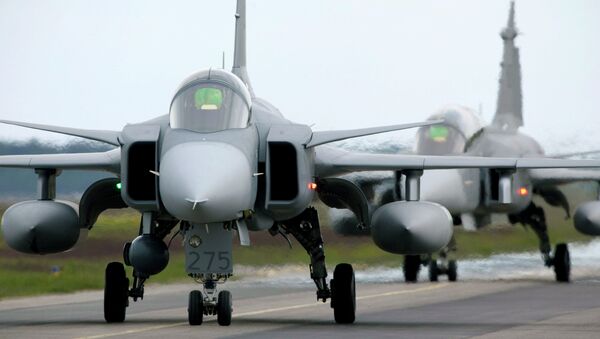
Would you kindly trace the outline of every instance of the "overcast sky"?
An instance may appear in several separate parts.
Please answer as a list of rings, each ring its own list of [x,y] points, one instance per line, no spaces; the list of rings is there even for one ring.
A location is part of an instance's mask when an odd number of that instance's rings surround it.
[[[499,33],[507,20],[509,0],[443,0],[306,0],[300,1],[248,0],[248,61],[249,73],[257,95],[272,101],[290,120],[315,125],[315,129],[340,129],[391,124],[424,120],[443,105],[455,103],[483,110],[483,119],[490,121],[495,109],[502,44]],[[187,75],[199,69],[221,66],[222,51],[226,56],[226,68],[230,68],[233,48],[235,1],[154,1],[0,0],[0,118],[75,127],[119,130],[124,124],[143,121],[167,113],[173,91]],[[600,72],[600,0],[523,0],[516,3],[516,23],[523,35],[517,37],[523,72],[525,131],[547,143],[578,135],[589,142],[600,145]],[[1,126],[0,138],[25,138],[33,136],[57,140],[55,135],[19,128]]]

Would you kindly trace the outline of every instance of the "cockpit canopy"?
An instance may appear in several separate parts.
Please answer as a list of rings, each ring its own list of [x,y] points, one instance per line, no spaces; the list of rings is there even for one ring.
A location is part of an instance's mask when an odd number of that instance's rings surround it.
[[[478,117],[470,109],[459,106],[449,106],[433,114],[428,120],[436,120],[440,119],[445,120],[443,124],[422,127],[418,130],[415,150],[418,154],[433,155],[440,155],[459,154],[464,152],[468,140],[482,128]]]
[[[176,93],[172,101],[170,111],[170,127],[176,129],[180,128],[205,133],[214,132],[236,128],[244,128],[248,126],[251,104],[250,94],[246,86],[238,77],[231,73],[220,69],[211,69],[196,73],[185,80]]]

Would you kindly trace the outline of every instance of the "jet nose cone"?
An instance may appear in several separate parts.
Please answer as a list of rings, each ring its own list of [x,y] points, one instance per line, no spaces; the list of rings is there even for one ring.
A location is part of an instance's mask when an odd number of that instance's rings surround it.
[[[241,211],[252,208],[252,172],[246,156],[237,148],[228,144],[212,142],[190,142],[175,146],[167,151],[161,158],[159,186],[162,202],[169,213],[179,219],[199,223],[205,223],[226,221],[238,218]]]

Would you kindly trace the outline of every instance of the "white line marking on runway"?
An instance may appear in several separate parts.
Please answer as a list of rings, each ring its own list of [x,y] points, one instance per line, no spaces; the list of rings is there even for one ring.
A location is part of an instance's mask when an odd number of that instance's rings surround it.
[[[120,336],[124,336],[130,334],[134,334],[151,331],[177,327],[187,325],[189,322],[180,322],[172,324],[153,326],[123,331],[92,336],[77,337],[74,339],[99,339]],[[356,297],[356,300],[363,300],[384,297],[401,295],[421,292],[433,290],[449,286],[446,282],[425,287],[407,290],[389,292]],[[264,314],[312,307],[322,305],[326,305],[326,303],[319,302],[312,303],[302,304],[282,307],[272,308],[235,314],[232,314],[234,318]],[[210,319],[209,321],[214,321],[214,319]]]

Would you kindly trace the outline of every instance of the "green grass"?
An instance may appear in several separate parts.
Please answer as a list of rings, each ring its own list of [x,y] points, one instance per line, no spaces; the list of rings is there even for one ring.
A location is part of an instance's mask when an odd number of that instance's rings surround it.
[[[93,289],[101,288],[103,281],[103,272],[105,263],[94,261],[82,261],[74,259],[62,260],[58,261],[45,258],[39,258],[33,259],[29,258],[9,259],[0,259],[1,270],[0,279],[0,298],[51,293],[62,293],[80,290]],[[56,265],[61,267],[61,271],[57,274],[51,274],[51,268]]]
[[[140,220],[140,214],[132,210],[112,210],[103,213],[99,218],[97,222],[89,233],[89,239],[104,239],[102,240],[111,239],[117,240],[126,239],[132,239],[138,235]]]

